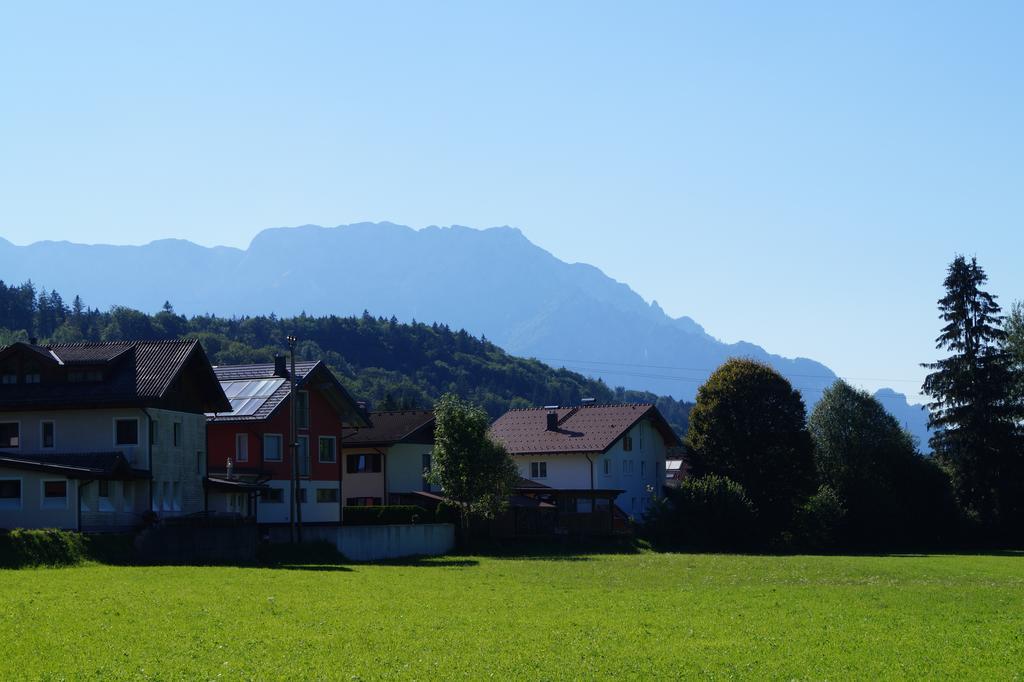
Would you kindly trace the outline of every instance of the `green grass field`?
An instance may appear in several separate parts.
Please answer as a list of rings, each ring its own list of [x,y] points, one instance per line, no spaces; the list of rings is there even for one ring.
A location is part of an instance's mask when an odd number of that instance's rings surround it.
[[[673,677],[825,679],[926,678],[1016,679],[1024,677],[1024,556],[830,557],[779,557],[642,553],[532,558],[452,557],[393,565],[360,565],[282,568],[89,566],[73,568],[0,571],[0,679],[36,678],[277,679],[361,679]]]

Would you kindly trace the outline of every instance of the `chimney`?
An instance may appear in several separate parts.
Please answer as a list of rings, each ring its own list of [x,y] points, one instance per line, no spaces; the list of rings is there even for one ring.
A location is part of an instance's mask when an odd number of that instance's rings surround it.
[[[547,416],[547,431],[553,431],[557,430],[558,424],[558,417],[557,413],[553,411],[549,411],[546,416]]]
[[[288,378],[287,359],[284,355],[274,355],[274,375],[285,378]]]

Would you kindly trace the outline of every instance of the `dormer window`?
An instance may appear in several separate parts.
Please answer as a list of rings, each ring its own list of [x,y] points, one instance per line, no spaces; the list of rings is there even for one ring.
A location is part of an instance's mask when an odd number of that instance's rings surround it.
[[[68,372],[68,381],[72,383],[99,382],[103,380],[103,374],[101,370],[95,369],[88,369],[84,370],[72,370]]]

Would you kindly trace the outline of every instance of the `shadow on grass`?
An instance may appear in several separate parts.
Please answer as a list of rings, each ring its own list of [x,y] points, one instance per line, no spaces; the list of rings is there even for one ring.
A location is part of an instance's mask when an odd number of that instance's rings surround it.
[[[389,559],[373,562],[367,562],[361,565],[376,566],[411,567],[434,568],[461,568],[474,567],[479,565],[479,560],[468,558],[459,558],[420,556],[422,557],[416,557],[393,559]]]

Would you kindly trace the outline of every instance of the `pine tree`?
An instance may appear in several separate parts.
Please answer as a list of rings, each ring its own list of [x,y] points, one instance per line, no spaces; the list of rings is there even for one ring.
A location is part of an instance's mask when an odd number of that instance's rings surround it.
[[[1019,473],[1015,419],[1021,414],[1012,397],[1012,378],[1004,342],[1003,317],[994,296],[981,289],[988,278],[974,257],[969,261],[960,255],[950,264],[944,284],[947,293],[938,303],[941,318],[946,323],[936,341],[936,348],[950,351],[950,357],[923,366],[931,370],[923,385],[923,392],[931,397],[929,424],[935,431],[930,443],[938,458],[951,470],[960,501],[992,530],[1006,530],[1020,502],[1014,499]]]

